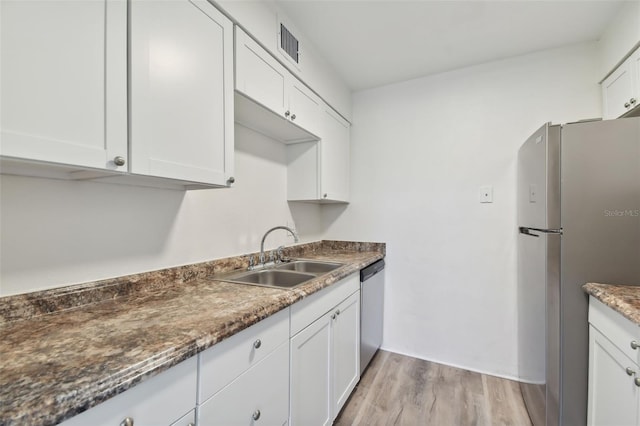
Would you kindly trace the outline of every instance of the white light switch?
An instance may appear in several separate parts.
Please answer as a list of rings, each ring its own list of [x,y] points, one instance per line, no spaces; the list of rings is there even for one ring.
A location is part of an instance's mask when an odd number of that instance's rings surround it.
[[[480,202],[483,203],[492,203],[493,201],[493,187],[491,186],[482,186],[481,185],[479,194]]]

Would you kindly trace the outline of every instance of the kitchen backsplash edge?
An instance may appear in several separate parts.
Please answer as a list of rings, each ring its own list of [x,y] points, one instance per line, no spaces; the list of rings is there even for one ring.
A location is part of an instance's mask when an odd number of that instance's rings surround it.
[[[0,297],[0,324],[29,319],[39,316],[89,305],[110,299],[122,298],[136,294],[152,292],[168,285],[185,284],[197,278],[203,278],[213,274],[224,273],[248,268],[250,256],[257,262],[260,253],[256,252],[198,263],[119,277],[60,287],[53,289],[15,295]],[[335,252],[346,251],[376,251],[385,254],[386,246],[382,243],[324,240],[285,247],[284,256],[295,258],[321,254],[327,251]]]

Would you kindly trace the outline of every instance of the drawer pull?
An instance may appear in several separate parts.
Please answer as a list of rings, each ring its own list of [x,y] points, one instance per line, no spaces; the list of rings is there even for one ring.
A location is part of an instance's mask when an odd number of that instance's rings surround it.
[[[126,417],[120,424],[120,426],[134,426],[134,419],[130,417]]]
[[[636,378],[638,377],[634,378],[634,384],[639,387],[640,387],[640,378]]]
[[[253,420],[258,421],[261,415],[261,413],[259,409],[255,411],[252,416]]]
[[[636,372],[632,369],[629,367],[627,367],[626,370],[625,369],[627,375],[631,376],[635,375]]]
[[[254,342],[253,346],[256,350],[257,349],[261,347],[261,341],[262,340],[258,339]]]
[[[631,348],[635,350],[639,348],[640,346],[640,344],[634,340],[630,343]]]

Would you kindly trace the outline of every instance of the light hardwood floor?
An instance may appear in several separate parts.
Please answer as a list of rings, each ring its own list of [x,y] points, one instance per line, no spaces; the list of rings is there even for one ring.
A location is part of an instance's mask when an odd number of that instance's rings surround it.
[[[441,426],[492,425],[531,425],[517,382],[460,369],[384,351],[378,351],[354,392],[349,399],[334,424],[339,426],[356,425],[436,425]]]

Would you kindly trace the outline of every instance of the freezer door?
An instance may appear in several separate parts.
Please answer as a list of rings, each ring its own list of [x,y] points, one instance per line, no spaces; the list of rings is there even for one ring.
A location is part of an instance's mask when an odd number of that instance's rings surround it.
[[[559,160],[560,126],[545,124],[526,140],[518,152],[518,173],[517,204],[518,225],[522,227],[529,227],[541,229],[556,229],[560,227],[560,186],[559,179],[560,168]]]
[[[640,117],[566,125],[562,131],[562,218],[563,233],[561,255],[562,260],[561,281],[561,369],[562,373],[561,422],[568,425],[586,424],[588,352],[588,299],[581,287],[588,282],[640,285]]]

